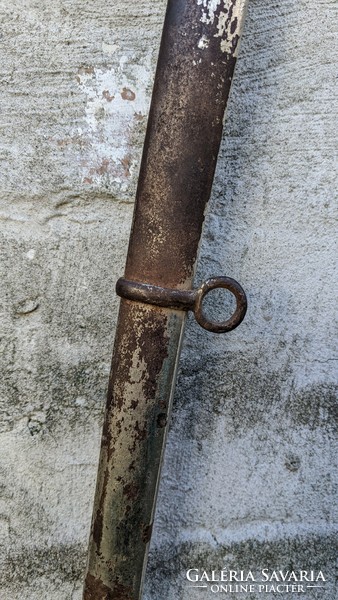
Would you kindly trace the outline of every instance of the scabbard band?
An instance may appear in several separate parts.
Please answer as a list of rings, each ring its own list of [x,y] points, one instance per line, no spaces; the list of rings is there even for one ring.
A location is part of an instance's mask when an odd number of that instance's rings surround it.
[[[243,320],[247,310],[247,300],[246,295],[242,287],[236,280],[223,276],[211,278],[205,281],[198,289],[192,290],[185,290],[166,288],[160,286],[128,280],[124,278],[120,278],[116,284],[116,293],[121,297],[128,300],[158,306],[175,310],[182,310],[186,311],[191,310],[200,326],[209,331],[215,333],[223,333],[231,331],[237,327]],[[230,318],[224,321],[218,322],[210,319],[203,313],[203,300],[210,291],[217,288],[224,288],[234,295],[236,302],[236,309]]]

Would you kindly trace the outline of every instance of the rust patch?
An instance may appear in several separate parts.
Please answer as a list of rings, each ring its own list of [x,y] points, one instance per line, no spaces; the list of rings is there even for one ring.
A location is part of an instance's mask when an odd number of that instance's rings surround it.
[[[94,522],[93,521],[92,534],[93,540],[96,545],[97,549],[97,551],[100,555],[100,549],[102,540],[103,526],[103,514],[101,509],[98,509]]]
[[[130,101],[134,101],[136,97],[136,94],[131,89],[124,87],[121,93],[121,95],[122,99]]]
[[[160,320],[155,313],[149,316],[149,320],[150,328],[145,328],[140,336],[139,344],[141,352],[141,356],[148,366],[147,378],[144,380],[143,384],[144,394],[146,398],[154,398],[156,390],[158,377],[163,366],[164,361],[168,355],[168,336],[165,329],[166,320],[164,317]]]
[[[152,535],[153,523],[152,523],[148,525],[143,525],[142,536],[142,540],[146,545],[149,541],[150,543],[151,535]]]
[[[114,582],[113,587],[108,587],[99,579],[88,573],[85,582],[83,600],[133,600],[132,591],[130,587],[122,585],[118,582]]]
[[[222,123],[236,58],[221,51],[215,24],[201,23],[201,8],[195,0],[169,0],[166,24],[155,78],[154,93],[149,114],[147,132],[137,191],[132,234],[129,247],[125,277],[137,281],[142,273],[142,281],[168,288],[182,287],[189,289],[193,275],[206,205],[209,199],[223,127]],[[210,40],[208,47],[202,50],[198,46],[198,42],[204,35]]]
[[[92,532],[94,543],[96,544],[97,552],[100,553],[101,546],[103,533],[103,523],[104,505],[107,492],[107,487],[109,480],[109,472],[108,467],[105,470],[99,508],[98,508],[95,519],[93,523]]]
[[[162,428],[166,426],[167,422],[167,415],[164,413],[160,413],[157,417],[157,426],[158,428]]]
[[[139,496],[139,488],[138,484],[130,483],[125,485],[123,489],[123,493],[127,498],[128,500],[133,501]]]
[[[107,450],[108,460],[109,462],[109,452],[111,447],[112,435],[111,429],[110,429],[108,420],[106,419],[105,419],[103,424],[102,439],[101,443],[102,447],[103,448]]]
[[[192,310],[199,325],[210,331],[217,333],[223,333],[228,332],[236,328],[243,320],[247,310],[247,300],[246,295],[243,289],[237,281],[231,278],[222,276],[223,277],[214,277],[207,280],[196,290],[182,290],[166,288],[159,286],[142,283],[121,278],[116,282],[116,293],[121,296],[129,300],[146,303],[157,306],[162,306],[168,308],[183,310]],[[212,320],[205,316],[203,309],[203,301],[206,295],[216,288],[221,288],[226,289],[233,294],[236,300],[236,308],[231,317],[224,321],[219,322]]]
[[[147,428],[145,426],[142,430],[140,427],[138,421],[136,421],[133,432],[131,437],[133,440],[133,444],[128,446],[128,448],[131,454],[135,452],[137,447],[139,443],[146,439],[148,434]]]
[[[114,564],[114,575],[136,588],[139,582],[130,573],[140,573],[143,560],[143,547],[151,533],[150,529],[143,529],[143,523],[148,523],[151,518],[152,504],[156,486],[156,479],[151,472],[152,467],[156,473],[159,465],[162,429],[156,428],[156,421],[159,410],[156,399],[159,379],[168,355],[168,345],[170,341],[167,316],[161,309],[143,306],[139,304],[122,300],[121,306],[107,400],[107,410],[104,422],[100,466],[101,478],[95,503],[95,520],[92,531],[92,561],[97,565],[92,574],[109,581],[108,562]],[[104,551],[102,541],[108,526],[113,532],[114,546]],[[105,501],[106,487],[110,485],[111,499],[109,503]],[[128,398],[128,390],[132,390],[136,381],[137,393]],[[168,403],[166,395],[163,403]]]
[[[145,439],[147,436],[147,429],[145,426],[142,430],[140,427],[138,421],[137,421],[135,425],[135,438],[137,441],[141,441]]]

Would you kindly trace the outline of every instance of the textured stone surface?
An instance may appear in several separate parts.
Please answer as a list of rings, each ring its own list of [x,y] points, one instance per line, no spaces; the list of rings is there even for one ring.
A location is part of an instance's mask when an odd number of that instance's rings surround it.
[[[197,280],[223,272],[238,279],[247,290],[250,304],[246,320],[236,332],[218,337],[202,331],[189,319],[181,363],[161,487],[145,591],[146,600],[209,598],[215,595],[186,587],[185,570],[192,567],[273,568],[322,568],[329,578],[324,590],[308,591],[306,599],[334,600],[334,536],[337,520],[335,467],[337,419],[335,392],[337,365],[334,323],[335,249],[335,160],[337,105],[335,99],[334,2],[251,0],[231,99],[209,215],[206,220]],[[113,283],[123,270],[137,175],[165,2],[140,0],[136,3],[68,0],[0,0],[1,87],[0,190],[1,319],[0,446],[0,561],[1,600],[79,600],[96,473],[102,415],[117,309]],[[216,309],[221,314],[221,297],[215,297]]]

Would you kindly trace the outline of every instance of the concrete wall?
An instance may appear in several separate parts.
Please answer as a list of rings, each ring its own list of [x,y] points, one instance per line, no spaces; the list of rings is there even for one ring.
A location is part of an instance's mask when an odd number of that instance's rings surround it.
[[[146,600],[212,598],[213,594],[188,588],[184,570],[194,567],[322,569],[328,580],[322,590],[308,590],[302,597],[334,600],[335,476],[337,412],[334,396],[336,366],[333,295],[335,258],[334,204],[335,148],[334,57],[334,2],[330,0],[251,0],[232,94],[210,210],[206,223],[197,280],[222,272],[237,278],[248,292],[250,307],[243,326],[225,337],[207,334],[189,318],[175,398],[145,592]],[[0,186],[1,251],[0,574],[1,600],[80,600],[97,464],[101,423],[117,312],[114,283],[123,270],[138,169],[165,4],[164,0],[114,0],[0,0],[1,91]]]

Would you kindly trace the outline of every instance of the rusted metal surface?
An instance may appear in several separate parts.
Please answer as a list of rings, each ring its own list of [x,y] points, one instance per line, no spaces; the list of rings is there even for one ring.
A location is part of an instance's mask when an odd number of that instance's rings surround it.
[[[231,331],[237,327],[243,320],[245,316],[247,308],[247,301],[245,292],[238,282],[231,278],[225,277],[215,277],[207,280],[197,290],[183,290],[173,289],[131,281],[121,278],[117,281],[116,288],[116,292],[120,297],[131,300],[153,305],[180,310],[189,310],[193,311],[197,322],[204,328],[209,331],[216,333],[223,333]],[[236,310],[230,318],[222,322],[216,322],[209,319],[203,314],[203,301],[206,295],[211,291],[218,288],[222,288],[231,292],[234,296],[236,300]]]
[[[214,277],[216,278],[211,278],[204,282],[198,290],[196,290],[196,297],[194,307],[193,309],[196,320],[200,326],[209,331],[215,333],[224,333],[229,332],[236,328],[244,319],[247,309],[247,300],[245,292],[238,282],[233,279],[226,277]],[[222,288],[228,290],[234,295],[236,302],[236,307],[235,311],[230,318],[222,322],[213,321],[206,317],[203,311],[203,299],[209,292],[218,288]]]
[[[123,298],[148,304],[152,304],[158,306],[180,310],[193,310],[196,294],[194,290],[184,290],[165,288],[158,286],[128,280],[124,278],[120,278],[116,284],[116,294]]]
[[[209,198],[221,138],[223,118],[235,65],[246,0],[225,0],[214,2],[203,0],[169,0],[168,4],[139,179],[133,223],[125,271],[125,279],[138,284],[142,299],[121,299],[104,424],[84,594],[84,600],[135,600],[142,597],[142,584],[153,520],[159,473],[171,404],[172,392],[186,312],[181,305],[193,302],[195,314],[202,326],[211,329],[216,324],[207,322],[202,310],[202,298],[212,289],[216,280],[209,280],[196,292],[191,291],[192,281],[206,205]],[[153,287],[154,296],[160,287],[173,291],[174,302],[169,307],[145,303],[143,283]],[[245,311],[245,298],[239,285],[225,277],[226,286],[237,298],[236,319],[243,318]]]

